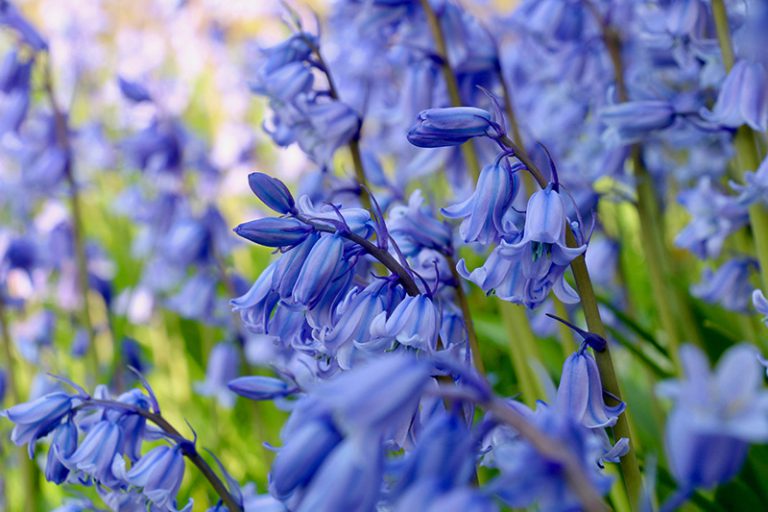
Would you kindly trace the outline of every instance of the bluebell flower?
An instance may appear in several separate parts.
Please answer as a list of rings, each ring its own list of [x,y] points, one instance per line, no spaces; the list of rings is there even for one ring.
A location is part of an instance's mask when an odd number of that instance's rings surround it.
[[[403,345],[430,352],[436,350],[437,337],[440,329],[440,318],[438,310],[432,299],[428,295],[423,294],[415,296],[406,296],[390,314],[384,311],[374,318],[370,325],[370,331],[371,337],[395,341]]]
[[[300,110],[305,119],[295,127],[297,141],[302,150],[314,161],[321,165],[327,165],[337,149],[347,144],[354,138],[359,135],[361,121],[357,113],[347,105],[339,101],[332,101],[328,102],[307,102],[300,105]]]
[[[640,100],[615,104],[602,108],[600,112],[600,120],[607,128],[605,135],[606,139],[614,143],[627,144],[640,141],[654,131],[662,130],[671,126],[676,118],[675,108],[668,102],[661,100]]]
[[[492,455],[492,465],[499,470],[499,475],[488,484],[488,490],[503,500],[508,506],[516,508],[526,508],[535,505],[541,511],[566,511],[579,509],[579,502],[566,481],[562,464],[543,455],[524,439],[515,436],[511,437],[500,437],[493,443],[491,451],[486,456]],[[528,419],[540,432],[568,446],[577,459],[588,479],[599,493],[604,494],[610,489],[611,479],[600,470],[598,462],[603,452],[601,442],[591,431],[573,420],[570,416],[560,414],[540,403],[535,413],[523,412]]]
[[[463,419],[456,414],[447,414],[440,412],[432,415],[420,431],[415,447],[407,452],[398,466],[397,476],[399,479],[392,491],[395,495],[406,495],[412,492],[414,487],[420,487],[426,482],[433,484],[416,493],[430,500],[450,489],[468,485],[475,470],[477,441]],[[405,498],[399,500],[399,506],[404,507],[403,501],[409,501]],[[425,489],[428,495],[423,496]]]
[[[276,267],[282,259],[272,263],[265,269],[247,292],[243,295],[230,301],[234,311],[238,311],[245,326],[254,333],[265,333],[267,329],[267,324],[273,310],[280,298],[273,285]]]
[[[286,436],[286,443],[278,452],[273,463],[269,476],[269,488],[271,493],[279,499],[284,500],[288,498],[298,489],[304,488],[311,480],[326,458],[342,440],[342,436],[335,427],[326,421],[318,420],[309,422],[292,431],[290,436]]]
[[[724,262],[714,273],[709,269],[705,269],[700,283],[692,286],[691,291],[692,295],[708,303],[719,304],[726,309],[739,312],[746,312],[752,287],[749,281],[751,271],[757,268],[757,261],[750,258],[734,258]]]
[[[34,362],[38,362],[41,353],[47,348],[52,347],[53,338],[55,331],[56,317],[52,311],[46,309],[38,312],[23,321],[16,323],[13,327],[13,333],[14,341],[19,352],[27,361]]]
[[[735,198],[724,194],[717,189],[709,178],[705,177],[699,181],[693,189],[684,191],[679,194],[678,200],[692,215],[691,222],[675,237],[675,245],[690,250],[698,257],[704,259],[714,258],[718,256],[728,235],[745,225],[748,220],[748,213],[745,206],[739,204]]]
[[[207,273],[200,273],[187,280],[176,294],[169,298],[166,304],[169,309],[178,312],[182,317],[210,322],[216,320],[216,289],[218,285],[218,278]]]
[[[254,194],[267,206],[271,209],[282,214],[288,214],[295,211],[295,203],[293,197],[285,184],[281,181],[266,174],[258,172],[255,172],[248,175],[249,185]]]
[[[306,61],[311,55],[314,47],[319,43],[317,37],[309,33],[303,32],[299,32],[294,34],[283,42],[271,47],[259,49],[262,55],[261,67],[266,73],[270,73],[290,63]]]
[[[184,457],[180,445],[171,447],[160,446],[153,449],[143,456],[125,475],[125,480],[132,485],[142,488],[142,492],[151,503],[163,510],[175,510],[176,497],[182,482],[185,468]]]
[[[346,432],[372,431],[387,432],[398,430],[403,422],[409,421],[419,403],[421,391],[426,387],[430,379],[430,366],[410,355],[394,354],[380,357],[319,385],[311,397],[333,414],[335,422]],[[370,403],[376,403],[377,407],[371,408]]]
[[[337,307],[336,314],[333,325],[321,327],[316,335],[326,353],[330,355],[335,355],[341,367],[345,369],[351,368],[353,359],[359,345],[363,350],[372,337],[371,330],[372,323],[376,317],[387,310],[388,294],[395,294],[391,286],[382,281],[375,281],[362,290],[355,288],[350,291]],[[387,342],[387,347],[392,343]]]
[[[424,199],[420,190],[416,190],[410,196],[407,205],[396,205],[390,209],[387,220],[387,227],[389,232],[396,240],[403,254],[410,256],[414,255],[424,248],[444,251],[451,247],[452,233],[450,226],[445,222],[437,219],[424,203]]]
[[[709,488],[731,479],[740,468],[746,456],[749,444],[768,440],[768,393],[763,386],[763,376],[754,347],[743,345],[733,346],[723,354],[713,374],[706,357],[701,350],[691,345],[684,345],[679,352],[685,375],[684,379],[664,382],[659,385],[658,394],[673,398],[674,404],[666,425],[665,444],[671,471],[683,491],[701,487]]]
[[[28,451],[31,459],[34,452],[35,441],[46,436],[57,427],[63,418],[71,412],[75,404],[73,396],[63,392],[54,392],[41,397],[35,400],[17,405],[6,410],[1,414],[16,424],[11,434],[11,441],[18,445],[28,444]]]
[[[140,457],[143,440],[148,433],[146,426],[147,422],[146,418],[136,413],[117,410],[108,410],[106,413],[107,418],[117,423],[122,433],[121,445],[118,451],[126,456],[132,461],[137,461]],[[145,410],[150,410],[150,399],[140,390],[135,388],[122,394],[117,397],[117,401]]]
[[[141,83],[127,79],[121,76],[117,76],[117,81],[120,91],[124,97],[131,101],[136,103],[152,101],[152,97],[146,87]]]
[[[492,119],[492,115],[486,110],[473,107],[429,108],[420,112],[416,123],[408,132],[408,141],[415,146],[429,148],[460,145],[472,138],[484,136],[493,137],[499,137],[503,134],[500,126]]]
[[[203,396],[214,396],[223,407],[230,407],[234,405],[235,398],[227,385],[238,376],[240,363],[239,349],[232,343],[225,342],[214,345],[209,354],[205,380],[194,384],[195,391]]]
[[[340,272],[346,269],[347,263],[343,261],[344,242],[342,236],[323,234],[312,247],[302,264],[301,269],[296,278],[295,287],[292,291],[291,297],[296,303],[311,307],[315,306],[333,280],[339,277]]]
[[[564,0],[538,0],[523,2],[514,15],[524,21],[524,25],[527,29],[548,41],[561,43],[567,42],[582,41],[595,31],[594,23],[590,23],[592,18],[585,6],[579,2]]]
[[[463,218],[459,232],[465,242],[478,242],[486,244],[496,241],[510,232],[510,227],[504,225],[504,217],[514,200],[519,189],[519,181],[506,158],[483,168],[480,174],[474,193],[463,202],[441,210],[448,218]]]
[[[618,420],[618,416],[625,410],[625,405],[622,401],[616,406],[607,406],[604,399],[604,392],[596,362],[593,357],[586,349],[586,342],[579,350],[567,358],[563,366],[560,384],[557,391],[556,408],[580,424],[590,429],[597,429],[615,425]]]
[[[702,116],[727,127],[736,128],[745,124],[758,131],[768,131],[768,75],[764,63],[739,60],[735,64],[724,81],[717,100],[712,112],[702,111]]]
[[[296,392],[295,388],[288,385],[285,381],[275,378],[264,376],[246,376],[231,380],[227,385],[231,391],[241,396],[254,400],[271,400],[282,397],[287,396]]]
[[[70,418],[58,426],[53,432],[53,438],[48,453],[45,468],[45,477],[47,481],[57,484],[61,484],[66,481],[71,470],[62,462],[73,455],[78,445],[78,429],[74,422]]]
[[[310,91],[314,82],[314,78],[308,66],[300,62],[291,62],[281,67],[274,69],[268,75],[263,75],[251,83],[251,90],[256,94],[263,95],[279,101],[288,103],[295,99],[299,94],[306,93]],[[273,103],[272,106],[279,108],[279,104]]]
[[[743,185],[733,182],[729,184],[735,191],[739,193],[738,202],[743,205],[749,206],[757,202],[768,204],[768,159],[766,157],[755,172],[746,171],[743,177],[744,181]]]
[[[757,312],[763,315],[762,321],[768,326],[768,300],[760,289],[755,289],[752,293],[752,302],[754,307]]]
[[[122,433],[120,428],[114,421],[102,420],[91,426],[82,442],[71,456],[64,460],[64,464],[72,470],[80,471],[89,477],[108,486],[114,486],[118,481],[112,470],[113,459],[118,455],[122,442]]]
[[[244,223],[237,226],[233,231],[238,235],[252,242],[269,247],[292,247],[304,241],[310,233],[314,231],[313,227],[298,220],[293,218],[263,218]]]
[[[4,402],[8,384],[7,380],[8,378],[5,369],[0,368],[0,405]]]
[[[374,511],[381,491],[384,461],[384,453],[381,445],[376,439],[358,435],[344,440],[325,460],[306,489],[296,512],[334,512],[343,510]]]
[[[523,274],[528,278],[540,278],[549,272],[552,265],[565,266],[586,250],[586,245],[572,248],[567,246],[565,242],[565,228],[567,220],[562,199],[551,183],[544,189],[531,194],[526,211],[526,216],[522,239],[510,245],[510,249],[522,251]]]
[[[42,51],[47,50],[48,46],[46,42],[37,30],[20,12],[11,2],[5,1],[0,4],[0,25],[8,27],[16,31],[24,42],[26,44],[35,51]]]
[[[544,189],[536,192],[529,198],[523,233],[510,243],[501,240],[484,265],[469,273],[463,260],[459,262],[458,271],[464,277],[476,283],[488,293],[495,292],[500,298],[534,308],[543,302],[552,289],[562,301],[569,303],[578,302],[578,295],[564,280],[564,273],[571,261],[586,250],[586,245],[572,248],[565,243],[565,228],[567,220],[562,199],[551,183]]]

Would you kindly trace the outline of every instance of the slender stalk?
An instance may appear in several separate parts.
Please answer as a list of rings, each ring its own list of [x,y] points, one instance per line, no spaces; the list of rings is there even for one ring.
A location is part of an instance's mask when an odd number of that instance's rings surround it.
[[[69,188],[70,204],[78,285],[81,296],[81,321],[85,329],[88,341],[90,359],[94,373],[93,378],[98,380],[99,370],[99,361],[95,339],[95,334],[90,313],[89,300],[89,285],[82,206],[72,159],[72,151],[67,118],[57,101],[55,94],[52,74],[48,60],[45,69],[44,86],[54,117],[56,142],[65,154],[65,164],[64,175]]]
[[[436,48],[435,55],[440,65],[441,70],[448,92],[450,101],[453,106],[461,106],[463,103],[461,99],[457,78],[452,68],[449,60],[445,35],[439,20],[429,1],[430,0],[420,0],[420,4],[423,10]],[[478,158],[473,144],[471,142],[461,145],[461,149],[466,164],[474,182],[479,177],[480,169]]]
[[[468,301],[463,289],[461,277],[458,273],[455,260],[452,255],[446,255],[447,264],[451,270],[452,277],[455,283],[455,287],[459,304],[467,331],[469,345],[474,366],[480,374],[485,375],[485,368],[481,357],[478,340]]]
[[[559,462],[563,469],[570,488],[577,496],[582,505],[584,510],[591,512],[606,511],[610,509],[596,491],[579,462],[567,446],[543,434],[520,414],[510,407],[503,401],[497,398],[486,404],[486,408],[499,420],[513,427],[523,438],[527,439],[540,454],[554,461]]]
[[[530,406],[534,406],[537,400],[545,397],[545,393],[536,373],[531,368],[531,360],[536,360],[536,353],[531,351],[536,348],[536,341],[523,307],[509,302],[499,301],[499,305],[502,321],[509,335],[509,345],[512,362],[522,395],[523,401]]]
[[[130,411],[143,417],[152,422],[173,438],[180,442],[183,454],[192,462],[209,482],[226,506],[231,511],[241,511],[242,508],[228,490],[226,486],[211,467],[196,450],[194,443],[189,441],[171,424],[159,413],[155,413],[132,405],[114,401],[89,398],[75,409],[91,406],[122,409]]]
[[[567,325],[558,322],[559,335],[563,349],[564,357],[567,358],[577,350],[578,344],[575,339],[573,332]],[[555,311],[558,316],[569,321],[569,315],[564,303],[555,297],[553,299]]]

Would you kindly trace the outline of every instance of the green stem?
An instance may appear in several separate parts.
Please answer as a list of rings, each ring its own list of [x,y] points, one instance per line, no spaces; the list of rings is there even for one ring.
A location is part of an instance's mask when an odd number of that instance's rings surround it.
[[[530,406],[534,406],[537,399],[545,398],[545,392],[536,374],[531,367],[531,361],[536,359],[537,350],[535,337],[532,331],[525,311],[522,306],[504,301],[499,301],[499,307],[503,323],[509,335],[509,345],[511,358],[524,403]]]
[[[81,321],[86,332],[89,348],[88,352],[93,373],[92,378],[97,381],[100,373],[99,359],[96,346],[95,333],[92,322],[89,304],[89,286],[82,205],[72,160],[72,151],[67,118],[58,103],[55,95],[49,55],[45,70],[44,87],[54,116],[56,141],[66,156],[64,174],[70,193],[70,206],[72,218],[73,240],[79,292],[81,296]]]
[[[453,256],[445,255],[447,264],[451,270],[452,277],[455,283],[455,287],[459,304],[467,331],[469,345],[474,366],[481,375],[485,375],[485,369],[480,352],[478,340],[468,301],[462,285],[462,281],[457,269],[457,266]]]
[[[448,53],[445,35],[437,15],[430,4],[428,0],[420,0],[420,4],[425,14],[432,38],[436,48],[435,55],[440,64],[441,71],[446,85],[450,101],[453,106],[461,106],[463,103],[461,99],[457,78],[448,59]],[[469,142],[462,145],[461,148],[465,162],[470,172],[473,181],[477,181],[480,171],[479,161],[473,143]]]

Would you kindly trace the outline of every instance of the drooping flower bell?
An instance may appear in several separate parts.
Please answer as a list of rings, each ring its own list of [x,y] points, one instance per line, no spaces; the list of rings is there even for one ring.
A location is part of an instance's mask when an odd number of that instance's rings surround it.
[[[484,167],[479,176],[476,188],[472,195],[464,201],[460,203],[442,210],[446,217],[464,219],[461,224],[459,232],[465,242],[479,242],[485,244],[492,243],[508,233],[509,229],[504,225],[503,218],[512,204],[517,194],[519,187],[519,182],[514,170],[509,163],[508,159],[504,158],[493,164]]]
[[[768,128],[768,72],[763,63],[744,60],[739,60],[735,64],[724,81],[716,103],[711,113],[707,111],[702,111],[702,115],[708,119],[727,127],[736,128],[745,124],[758,131],[765,132]]]
[[[730,348],[722,355],[715,372],[711,372],[706,355],[699,349],[691,345],[684,345],[679,352],[685,376],[682,380],[662,382],[657,389],[659,394],[673,399],[674,405],[666,424],[665,445],[671,470],[682,492],[701,487],[708,488],[728,481],[737,473],[746,457],[749,444],[768,440],[768,394],[763,385],[763,376],[754,347],[742,344]]]

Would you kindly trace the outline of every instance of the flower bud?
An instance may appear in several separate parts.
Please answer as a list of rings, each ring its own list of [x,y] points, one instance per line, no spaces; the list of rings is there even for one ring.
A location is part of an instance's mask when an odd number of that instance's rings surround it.
[[[500,136],[499,126],[493,121],[490,113],[482,109],[471,107],[452,107],[450,108],[435,108],[422,111],[419,115],[416,125],[409,130],[408,137],[409,142],[415,146],[428,148],[460,145],[473,137],[484,136]]]
[[[234,229],[235,233],[242,237],[260,245],[271,247],[291,247],[299,244],[304,241],[309,234],[315,229],[310,226],[294,218],[263,218],[241,224]]]
[[[271,209],[282,214],[287,214],[293,212],[295,208],[294,200],[290,192],[283,182],[266,174],[258,172],[254,172],[249,175],[249,185],[254,194],[267,206]]]

